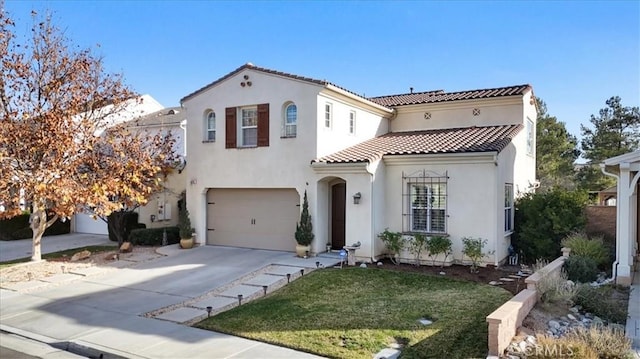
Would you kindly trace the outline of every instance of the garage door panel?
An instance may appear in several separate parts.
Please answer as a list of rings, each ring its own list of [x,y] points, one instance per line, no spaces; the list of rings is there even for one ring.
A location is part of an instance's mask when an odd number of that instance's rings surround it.
[[[211,244],[252,248],[292,251],[295,247],[294,235],[300,209],[299,205],[300,199],[295,189],[210,189],[207,196],[208,200],[207,215],[208,234],[207,243]]]

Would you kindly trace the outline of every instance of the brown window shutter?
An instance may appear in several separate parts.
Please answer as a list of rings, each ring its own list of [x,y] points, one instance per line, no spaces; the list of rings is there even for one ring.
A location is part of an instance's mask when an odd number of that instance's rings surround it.
[[[265,104],[260,104],[257,106],[258,116],[257,139],[257,146],[262,147],[269,146],[269,103]]]
[[[236,108],[234,107],[226,108],[225,115],[225,148],[237,148],[237,129]]]

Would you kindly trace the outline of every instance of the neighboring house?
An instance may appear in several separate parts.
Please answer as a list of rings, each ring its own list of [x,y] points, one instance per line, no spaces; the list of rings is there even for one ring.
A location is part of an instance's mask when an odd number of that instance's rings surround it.
[[[372,261],[386,252],[377,235],[384,230],[449,236],[453,243],[455,259],[461,260],[462,237],[480,237],[488,240],[486,262],[497,264],[506,257],[513,228],[514,198],[521,193],[532,191],[535,185],[535,133],[536,109],[532,88],[528,85],[457,92],[435,91],[366,98],[328,82],[262,68],[248,63],[180,100],[187,114],[187,149],[189,156],[187,195],[192,222],[199,237],[209,244],[292,251],[295,247],[294,234],[303,195],[307,191],[315,236],[311,252],[324,252],[327,242],[335,249],[358,242],[362,244],[355,254],[359,260]]]
[[[109,116],[105,120],[105,126],[107,127],[136,119],[140,117],[163,109],[163,106],[149,95],[144,95],[138,98],[130,100],[125,105],[123,110]],[[90,213],[77,213],[72,217],[71,228],[72,232],[92,234],[108,234],[107,225],[104,221],[98,218],[94,219]],[[110,111],[110,106],[105,106],[104,111]]]
[[[604,174],[614,177],[617,181],[617,202],[616,257],[613,266],[613,274],[618,284],[630,285],[634,268],[634,261],[638,256],[638,248],[640,248],[640,232],[637,227],[640,222],[640,202],[637,197],[640,192],[640,149],[636,151],[607,159],[600,165]]]
[[[186,163],[184,160],[186,157],[184,139],[184,127],[186,123],[185,113],[181,107],[174,107],[170,108],[166,108],[142,117],[132,122],[130,126],[134,131],[143,131],[151,136],[153,136],[160,132],[166,135],[170,134],[176,140],[173,149],[174,153],[179,155],[182,160],[180,165],[164,179],[164,190],[152,195],[146,205],[140,207],[136,210],[139,214],[139,222],[144,224],[149,228],[156,228],[168,226],[176,226],[178,223],[178,201],[185,190],[186,182],[186,175],[183,170]]]

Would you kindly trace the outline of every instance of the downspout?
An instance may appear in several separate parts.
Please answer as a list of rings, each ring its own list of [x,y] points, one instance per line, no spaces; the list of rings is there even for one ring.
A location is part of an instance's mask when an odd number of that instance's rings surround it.
[[[377,169],[379,165],[379,160],[375,163],[375,167],[371,161],[366,165],[366,170],[370,175],[370,190],[371,212],[370,230],[373,237],[371,241],[371,248],[370,257],[371,263],[376,263],[377,261],[374,254],[376,252],[377,236],[375,232],[375,222],[377,211],[380,210],[376,208],[374,188],[375,174]]]
[[[497,269],[499,265],[498,254],[498,249],[499,235],[495,237],[494,244],[494,265]],[[494,164],[496,168],[496,177],[500,177],[499,176],[498,154],[494,154],[493,157]],[[497,189],[499,192],[501,187],[504,191],[504,186],[500,181]],[[515,213],[515,202],[512,209]],[[500,233],[500,228],[498,228],[497,233]],[[504,232],[503,234],[502,241],[504,241]],[[498,203],[499,203],[503,202],[498,199]],[[504,213],[504,209],[503,207],[503,211]],[[498,208],[500,207],[499,205]]]
[[[619,221],[620,221],[619,211],[620,209],[618,205],[616,205],[616,256],[615,260],[612,265],[612,278],[615,280],[617,277],[617,271],[618,259],[620,255],[619,251],[620,249],[620,245],[619,241],[620,241],[619,231],[621,230]],[[619,175],[612,173],[606,171],[605,163],[601,163],[600,166],[601,172],[606,175],[612,177],[616,179],[616,184],[618,195],[620,190],[619,187]]]

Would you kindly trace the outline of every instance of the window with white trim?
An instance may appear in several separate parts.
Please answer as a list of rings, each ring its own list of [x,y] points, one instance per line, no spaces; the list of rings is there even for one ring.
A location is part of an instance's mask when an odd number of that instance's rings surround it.
[[[258,114],[257,107],[244,107],[239,109],[240,125],[239,127],[241,144],[239,144],[243,147],[253,147],[257,146],[257,136],[258,118]]]
[[[332,104],[330,103],[325,103],[325,127],[327,128],[331,128],[332,124]]]
[[[283,137],[297,137],[297,105],[291,103],[286,106],[284,113],[285,115],[283,127]]]
[[[534,152],[535,144],[535,129],[533,123],[533,121],[528,118],[527,117],[526,124],[526,133],[527,137],[526,150],[528,155],[533,156]]]
[[[403,175],[403,180],[406,191],[404,194],[407,211],[404,215],[403,226],[405,231],[410,232],[441,233],[447,233],[447,183],[448,177],[446,173],[442,175],[430,171],[422,170],[410,175]]]
[[[205,141],[214,142],[215,142],[216,138],[216,121],[215,112],[213,111],[207,111],[205,114],[205,127],[206,125]]]
[[[514,209],[513,184],[506,183],[504,193],[505,193],[504,204],[504,231],[508,233],[513,231],[514,215]]]
[[[353,135],[354,133],[355,135],[356,123],[356,112],[354,111],[350,111],[349,116],[349,134]]]

